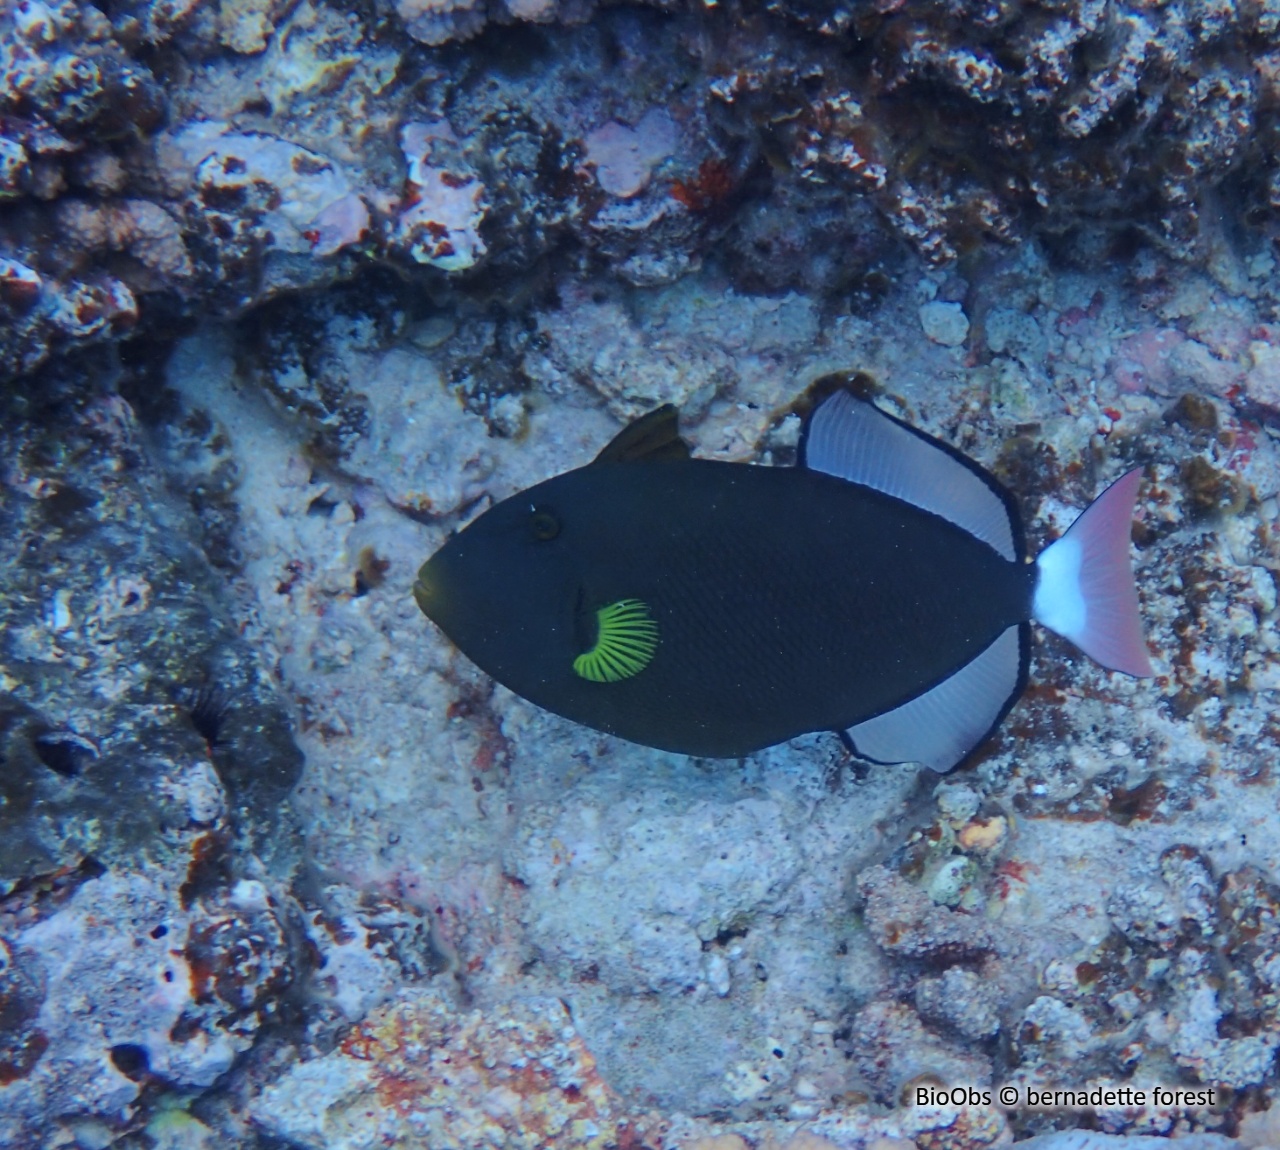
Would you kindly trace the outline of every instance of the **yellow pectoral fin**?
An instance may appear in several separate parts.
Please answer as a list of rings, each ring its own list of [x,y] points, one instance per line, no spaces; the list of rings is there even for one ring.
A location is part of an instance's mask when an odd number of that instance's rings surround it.
[[[657,623],[651,618],[648,606],[637,599],[624,599],[599,609],[596,614],[598,631],[595,643],[591,649],[576,657],[572,669],[582,678],[595,682],[614,682],[635,676],[651,662],[659,641]]]

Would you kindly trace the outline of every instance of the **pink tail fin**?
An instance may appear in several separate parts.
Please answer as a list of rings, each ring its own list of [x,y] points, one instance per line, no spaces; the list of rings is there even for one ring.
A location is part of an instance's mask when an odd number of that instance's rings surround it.
[[[1154,675],[1142,631],[1138,598],[1129,556],[1133,510],[1142,470],[1133,469],[1107,488],[1079,517],[1064,536],[1045,549],[1037,560],[1038,576],[1033,605],[1033,617],[1043,625],[1066,638],[1103,666],[1135,676]]]

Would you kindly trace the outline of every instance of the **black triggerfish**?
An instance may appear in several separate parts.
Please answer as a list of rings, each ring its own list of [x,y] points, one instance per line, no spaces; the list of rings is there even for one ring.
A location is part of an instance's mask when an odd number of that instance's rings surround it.
[[[499,503],[449,539],[421,568],[413,592],[420,607],[481,670],[534,704],[580,723],[650,747],[708,757],[737,757],[811,731],[838,731],[863,758],[881,762],[920,762],[942,772],[955,766],[999,724],[1027,685],[1031,619],[1067,638],[1105,667],[1136,676],[1151,675],[1128,551],[1139,470],[1114,482],[1034,564],[1026,562],[1022,526],[1013,500],[993,476],[961,453],[841,390],[817,407],[804,430],[799,466],[783,468],[695,459],[679,436],[675,409],[667,405],[627,426],[590,464],[542,482]]]

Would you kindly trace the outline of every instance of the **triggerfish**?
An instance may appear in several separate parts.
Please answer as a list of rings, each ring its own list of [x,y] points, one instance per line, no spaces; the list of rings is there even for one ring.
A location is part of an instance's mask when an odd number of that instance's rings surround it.
[[[972,459],[842,390],[817,407],[804,430],[797,467],[771,467],[691,458],[669,404],[631,423],[590,464],[549,479],[500,502],[453,536],[421,567],[413,591],[420,608],[483,671],[525,699],[571,720],[649,747],[707,757],[737,757],[813,731],[837,731],[859,756],[877,762],[918,762],[943,772],[961,762],[1004,718],[1027,685],[1032,619],[1063,636],[1103,666],[1135,676],[1151,675],[1128,550],[1139,471],[1129,471],[1110,486],[1031,564],[1016,506],[1000,483]]]

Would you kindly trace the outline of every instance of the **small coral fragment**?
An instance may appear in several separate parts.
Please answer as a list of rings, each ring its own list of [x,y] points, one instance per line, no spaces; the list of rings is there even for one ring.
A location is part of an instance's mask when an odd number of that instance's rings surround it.
[[[993,948],[992,938],[980,919],[959,911],[949,910],[935,904],[923,890],[884,866],[874,866],[858,875],[858,891],[864,899],[867,925],[877,945],[889,953],[902,958],[924,959],[946,965],[990,953]]]
[[[409,205],[401,214],[397,223],[397,238],[415,260],[450,272],[472,268],[488,250],[477,229],[485,217],[484,186],[478,180],[460,176],[430,163],[436,142],[455,139],[446,121],[433,124],[408,123],[401,130],[401,146],[408,168]]]
[[[611,120],[586,135],[587,162],[594,166],[600,186],[612,195],[627,199],[636,195],[649,185],[653,166],[673,153],[677,140],[677,126],[669,115],[660,109],[650,109],[633,129]]]
[[[960,303],[938,301],[934,300],[921,306],[919,310],[921,325],[927,338],[933,342],[946,347],[956,347],[962,345],[968,336],[970,324]]]

